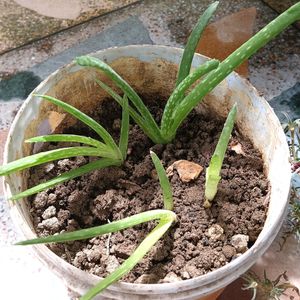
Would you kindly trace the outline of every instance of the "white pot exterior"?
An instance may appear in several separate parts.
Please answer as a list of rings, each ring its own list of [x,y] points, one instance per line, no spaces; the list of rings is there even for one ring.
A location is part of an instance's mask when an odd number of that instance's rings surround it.
[[[102,293],[99,299],[150,299],[198,299],[214,292],[226,286],[247,271],[268,248],[277,234],[284,218],[288,201],[290,185],[290,166],[288,161],[289,153],[284,134],[277,118],[268,104],[246,80],[233,73],[216,88],[212,91],[209,100],[204,103],[225,117],[233,103],[237,102],[238,106],[237,124],[240,130],[251,139],[253,143],[262,153],[271,187],[270,201],[267,219],[262,231],[254,245],[244,254],[228,264],[214,271],[196,278],[173,283],[157,284],[133,284],[121,282],[114,284]],[[70,289],[80,294],[84,293],[90,287],[99,281],[99,277],[87,273],[72,266],[56,255],[43,245],[32,247],[39,258],[65,281]],[[121,57],[135,57],[142,61],[150,62],[156,59],[162,59],[177,64],[181,61],[182,49],[160,46],[150,46],[130,46],[107,49],[91,54],[109,63]],[[31,94],[23,104],[14,121],[8,136],[4,156],[4,163],[11,161],[23,155],[23,143],[25,135],[24,129],[34,120],[39,112],[41,101],[33,98]],[[23,201],[11,203],[11,213],[14,221],[26,239],[35,237],[26,205]],[[64,75],[74,72],[80,69],[77,65],[70,64],[52,74],[35,89],[34,94],[46,94],[48,90],[58,83]],[[19,192],[23,182],[18,174],[14,174],[5,178],[4,186],[6,197]],[[193,62],[194,68],[207,59],[200,55],[196,55]]]

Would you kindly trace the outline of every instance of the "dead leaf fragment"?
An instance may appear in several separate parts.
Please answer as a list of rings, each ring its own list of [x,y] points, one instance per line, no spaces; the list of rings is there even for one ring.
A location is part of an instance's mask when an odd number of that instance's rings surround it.
[[[231,150],[237,153],[238,154],[245,156],[246,155],[244,151],[243,150],[242,145],[238,142],[232,142],[230,145],[230,150]]]
[[[173,171],[174,169],[177,171],[182,182],[189,182],[192,180],[196,179],[202,171],[203,167],[200,165],[196,163],[185,160],[177,160],[179,161],[175,161],[172,165],[167,168],[166,172],[169,177],[173,175]]]

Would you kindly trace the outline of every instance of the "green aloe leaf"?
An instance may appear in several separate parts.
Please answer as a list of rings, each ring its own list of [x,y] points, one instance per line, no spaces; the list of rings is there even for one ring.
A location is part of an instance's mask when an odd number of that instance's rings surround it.
[[[83,175],[94,170],[100,169],[111,166],[118,166],[120,165],[120,161],[107,158],[103,158],[72,170],[64,173],[46,182],[37,185],[33,187],[22,192],[12,196],[9,200],[18,200],[25,197],[35,194],[59,184],[75,178]]]
[[[217,7],[219,3],[218,1],[211,4],[200,17],[191,34],[190,35],[186,45],[184,51],[180,65],[177,78],[176,85],[177,86],[188,76],[190,71],[192,62],[196,48],[203,32],[209,21],[217,8]]]
[[[153,220],[159,220],[159,224],[151,231],[127,260],[125,260],[121,266],[92,288],[83,296],[79,299],[84,300],[89,300],[93,298],[107,287],[118,280],[124,275],[128,273],[149,251],[152,247],[165,233],[176,220],[176,216],[172,211],[164,210],[153,210],[131,216],[121,220],[116,221],[100,226],[55,235],[18,242],[17,245],[30,245],[43,243],[64,242],[86,239],[105,234],[115,232],[141,224]]]
[[[153,141],[157,140],[154,134],[148,126],[147,122],[145,121],[141,115],[137,112],[129,105],[129,113],[130,115],[133,119],[140,127],[149,138]],[[101,81],[97,79],[95,79],[96,83],[108,93],[121,107],[123,104],[123,100],[121,96],[119,95],[112,89]]]
[[[152,136],[155,137],[155,143],[162,143],[162,139],[159,128],[157,124],[153,118],[147,107],[146,107],[141,99],[131,86],[119,75],[108,65],[102,61],[96,58],[88,56],[82,56],[75,59],[76,63],[81,66],[92,67],[96,68],[102,71],[124,92],[140,114],[143,118],[147,124],[147,125],[152,132]]]
[[[150,155],[154,164],[155,168],[157,172],[161,188],[162,188],[164,203],[164,208],[172,211],[174,206],[173,201],[172,191],[170,183],[165,170],[160,160],[156,154],[152,151],[150,151]]]
[[[60,107],[73,116],[87,125],[95,131],[103,140],[116,154],[117,157],[122,156],[120,155],[118,147],[111,136],[100,124],[90,117],[74,107],[62,101],[50,96],[44,95],[34,95],[48,101]]]
[[[91,147],[68,147],[66,148],[57,149],[39,153],[26,157],[16,160],[0,167],[0,176],[7,175],[17,171],[23,170],[31,167],[45,163],[56,160],[67,158],[79,156],[101,156],[101,153],[99,149]]]
[[[205,194],[206,200],[204,204],[205,207],[210,207],[213,200],[217,192],[218,184],[221,178],[220,173],[225,155],[230,138],[233,128],[237,112],[237,104],[234,104],[228,115],[219,139],[215,150],[210,162],[209,166],[206,171]]]
[[[186,90],[191,87],[193,83],[194,83],[201,77],[218,67],[220,61],[212,59],[206,62],[200,66],[194,71],[182,80],[178,86],[174,90],[168,100],[164,110],[161,122],[161,131],[164,139],[171,141],[175,137],[170,135],[170,130],[173,120],[173,114],[174,110],[180,103],[184,99]]]
[[[225,59],[224,61],[219,64],[218,68],[212,71],[194,88],[176,108],[173,115],[174,120],[170,132],[170,136],[175,136],[177,129],[183,121],[196,105],[202,101],[204,97],[232,72],[236,68],[270,41],[273,39],[287,27],[296,21],[300,19],[300,2],[298,2],[276,18],[262,29]]]
[[[45,135],[41,136],[33,137],[24,141],[27,143],[46,142],[71,142],[80,143],[96,147],[100,149],[108,151],[109,149],[105,144],[92,138],[84,136],[68,134],[55,134],[51,135]]]
[[[16,245],[29,245],[47,243],[58,243],[79,240],[88,239],[97,236],[109,233],[115,232],[147,222],[153,220],[165,219],[167,215],[168,216],[174,216],[176,215],[172,212],[164,210],[149,210],[151,211],[144,212],[116,221],[106,224],[94,227],[59,234],[23,241],[16,243]]]
[[[122,154],[123,160],[126,160],[128,144],[129,126],[129,114],[128,103],[128,99],[126,95],[125,94],[123,98],[122,113],[122,117],[121,130],[120,135],[119,148]]]
[[[164,220],[160,220],[159,224],[150,232],[128,259],[123,262],[121,266],[112,273],[102,280],[95,286],[89,290],[86,294],[81,297],[80,300],[90,300],[94,298],[98,294],[110,285],[115,282],[119,280],[123,276],[128,273],[135,267],[137,263],[141,261],[143,257],[147,254],[159,239],[165,234],[172,224],[175,219],[175,216]]]

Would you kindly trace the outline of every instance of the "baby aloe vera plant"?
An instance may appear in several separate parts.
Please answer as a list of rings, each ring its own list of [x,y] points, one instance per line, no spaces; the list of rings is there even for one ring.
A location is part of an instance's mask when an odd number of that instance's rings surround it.
[[[227,148],[233,128],[236,116],[237,110],[237,104],[235,103],[233,107],[229,113],[226,120],[222,131],[215,150],[211,159],[209,166],[206,171],[205,194],[205,199],[204,206],[207,208],[211,207],[211,203],[215,196],[217,192],[217,187],[219,182],[221,178],[220,173]]]
[[[129,121],[128,104],[128,100],[126,96],[123,97],[122,102],[123,111],[119,145],[117,145],[111,136],[101,125],[91,118],[71,105],[52,97],[48,96],[40,95],[40,97],[58,106],[88,126],[97,133],[102,141],[96,140],[92,138],[84,136],[65,134],[56,134],[36,137],[26,140],[27,143],[44,142],[69,142],[82,144],[85,146],[78,146],[62,148],[39,153],[16,160],[0,167],[0,176],[6,175],[32,167],[56,160],[79,156],[91,156],[98,157],[99,159],[78,168],[62,174],[53,179],[35,186],[20,193],[12,196],[11,200],[17,200],[32,195],[66,181],[80,176],[91,171],[111,166],[120,166],[126,158],[127,150]]]
[[[93,156],[99,159],[85,165],[62,174],[51,180],[33,187],[21,193],[12,196],[12,200],[17,200],[37,193],[41,191],[94,170],[111,166],[121,166],[126,159],[129,127],[129,116],[138,124],[147,136],[156,144],[167,144],[175,138],[177,130],[188,115],[203,99],[214,88],[237,67],[292,23],[300,19],[300,3],[296,4],[283,13],[230,55],[222,62],[212,59],[199,66],[191,71],[192,61],[196,47],[203,31],[217,7],[218,2],[214,2],[202,15],[192,32],[184,51],[177,76],[176,85],[165,106],[161,120],[158,124],[140,97],[129,84],[106,63],[96,58],[88,56],[78,57],[74,62],[83,67],[96,68],[109,77],[122,92],[122,97],[112,88],[98,80],[95,81],[113,98],[117,101],[122,108],[122,118],[119,143],[117,145],[112,137],[99,123],[77,109],[62,101],[49,96],[42,95],[38,96],[58,106],[93,129],[99,136],[99,140],[84,136],[64,134],[57,134],[35,137],[25,141],[30,143],[39,142],[73,142],[83,145],[52,150],[32,155],[9,163],[0,168],[0,175],[6,175],[51,161],[78,156]],[[171,187],[163,166],[155,153],[150,154],[157,172],[163,195],[164,209],[147,211],[118,220],[103,225],[31,240],[19,242],[18,245],[28,245],[44,243],[58,243],[85,239],[126,229],[153,220],[159,221],[156,226],[140,244],[127,260],[118,268],[80,298],[86,300],[91,299],[112,283],[118,280],[127,273],[148,253],[151,248],[166,232],[176,220]],[[232,108],[229,113],[216,148],[206,172],[205,196],[204,207],[210,207],[217,191],[223,161],[238,110],[238,102]]]

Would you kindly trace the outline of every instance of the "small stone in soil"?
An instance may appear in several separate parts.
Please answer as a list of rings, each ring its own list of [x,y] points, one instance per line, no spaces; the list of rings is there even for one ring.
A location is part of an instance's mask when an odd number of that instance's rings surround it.
[[[235,254],[236,256],[236,251],[234,247],[230,245],[225,245],[224,247],[223,245],[222,251],[225,256],[227,259],[231,259]]]
[[[53,217],[42,221],[38,226],[39,229],[46,229],[52,232],[55,232],[59,230],[60,226],[60,224],[57,218],[55,217]]]
[[[38,209],[40,209],[46,206],[48,197],[48,194],[45,192],[41,192],[34,198],[33,202],[33,206]]]
[[[48,173],[52,171],[54,169],[55,165],[53,163],[49,163],[47,164],[46,164],[44,169],[46,173]]]
[[[158,277],[154,274],[144,274],[142,275],[138,278],[137,279],[135,282],[135,283],[144,284],[148,284],[157,283],[158,279]]]
[[[238,253],[244,253],[248,248],[249,237],[248,235],[238,234],[233,236],[232,235],[231,242],[232,246],[234,246],[234,247]]]
[[[117,258],[114,256],[108,256],[106,264],[106,271],[109,273],[111,273],[116,270],[119,266],[120,265]]]
[[[212,240],[215,241],[219,240],[223,240],[225,239],[224,230],[220,225],[216,224],[215,224],[208,228],[206,235],[207,236]]]
[[[199,176],[203,169],[203,167],[198,164],[191,162],[187,160],[177,160],[179,161],[175,161],[172,165],[167,168],[166,172],[169,177],[173,175],[173,170],[176,169],[182,182],[189,182],[196,179]]]
[[[174,272],[171,272],[167,274],[162,281],[164,283],[169,283],[181,281],[182,279],[175,274]]]
[[[191,278],[189,273],[187,271],[183,271],[182,273],[181,271],[181,277],[184,279],[190,279]]]
[[[230,150],[234,151],[235,152],[237,153],[235,154],[239,154],[244,156],[246,155],[242,147],[242,145],[238,142],[232,142],[229,146]]]
[[[43,212],[42,217],[44,219],[48,219],[56,215],[56,208],[54,206],[50,206]]]
[[[80,268],[82,264],[85,260],[86,259],[86,255],[83,251],[79,251],[78,253],[77,251],[75,258],[73,262],[74,266],[75,266],[79,268]]]

